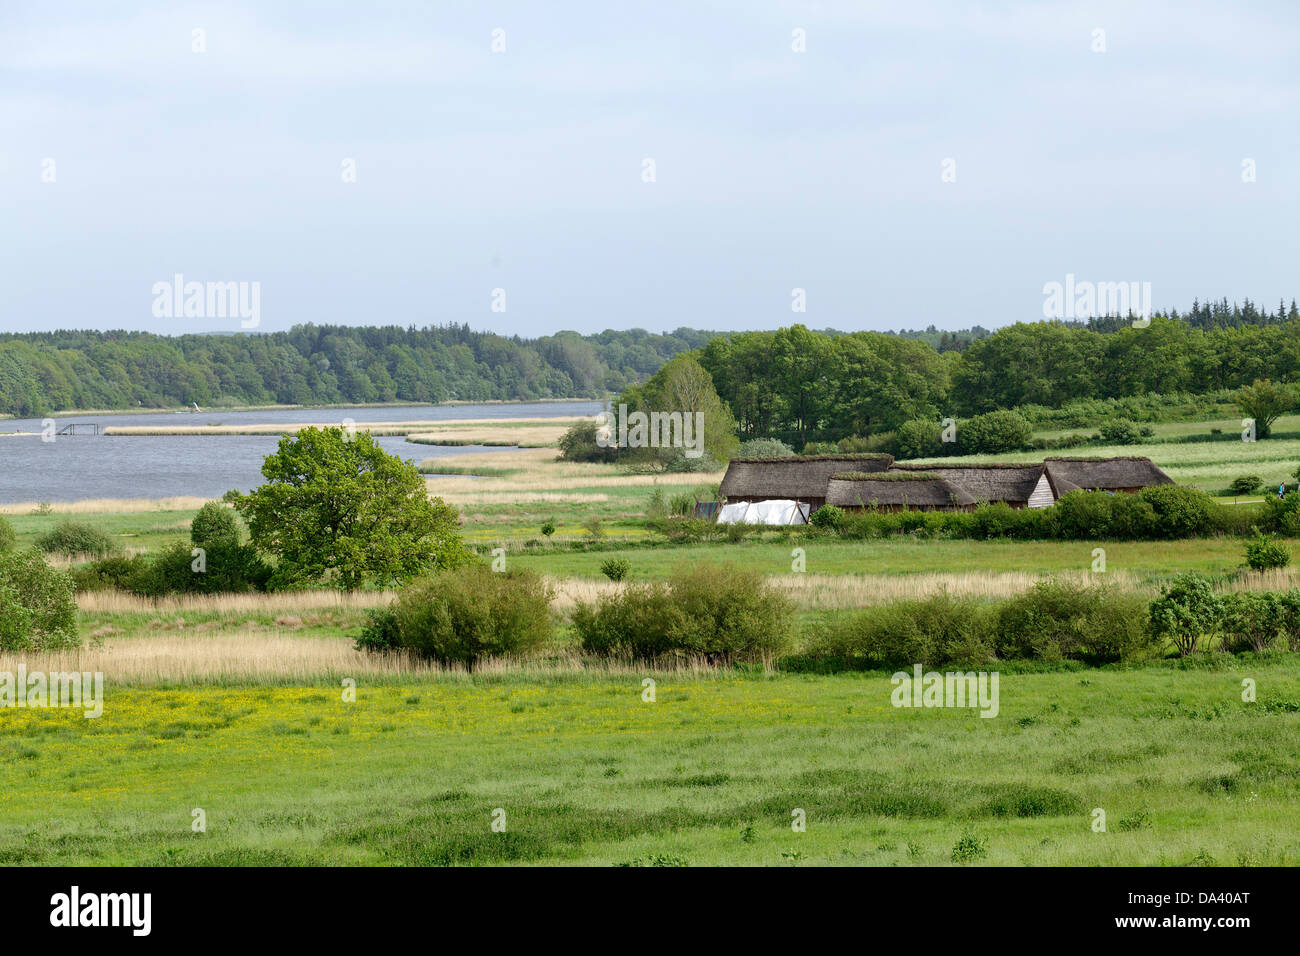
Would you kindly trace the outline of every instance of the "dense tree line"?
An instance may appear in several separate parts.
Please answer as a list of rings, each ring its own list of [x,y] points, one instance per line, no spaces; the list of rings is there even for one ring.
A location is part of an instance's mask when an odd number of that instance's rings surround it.
[[[463,324],[423,328],[306,326],[271,334],[157,336],[149,333],[73,331],[0,335],[0,412],[30,416],[60,409],[334,403],[471,401],[610,396],[645,381],[680,353],[695,352],[745,438],[778,438],[795,445],[892,431],[908,420],[968,416],[1026,405],[1045,409],[1153,395],[1198,395],[1251,385],[1257,378],[1287,383],[1300,380],[1300,312],[1280,302],[1275,313],[1225,301],[1153,317],[1148,327],[1135,328],[1130,319],[1020,323],[990,333],[979,327],[952,332],[928,329],[896,333],[816,331],[798,325],[774,331],[721,334],[685,329],[659,335],[633,329],[583,336],[569,331],[531,340],[474,331]]]
[[[1300,381],[1300,319],[1197,328],[1180,319],[1155,315],[1147,328],[1134,328],[1130,321],[1112,333],[1063,322],[1018,323],[974,340],[961,352],[939,352],[927,341],[877,333],[827,334],[796,326],[772,332],[749,332],[713,338],[698,354],[735,416],[742,436],[779,438],[795,445],[891,431],[910,420],[968,416],[1027,405],[1052,409],[1088,401],[1112,401],[1147,395],[1192,395],[1245,387],[1260,379],[1289,383]]]
[[[657,335],[640,330],[610,331],[588,337],[568,332],[531,340],[473,331],[463,324],[422,328],[314,326],[310,324],[273,334],[159,336],[151,333],[78,331],[0,335],[0,411],[27,417],[61,409],[287,404],[471,401],[603,396],[649,377],[674,356],[705,344],[711,333],[685,329]]]

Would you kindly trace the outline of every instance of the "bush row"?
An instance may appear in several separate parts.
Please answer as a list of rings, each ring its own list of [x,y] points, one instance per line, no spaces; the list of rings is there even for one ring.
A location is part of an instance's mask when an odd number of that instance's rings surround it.
[[[1289,502],[1278,500],[1275,507],[1271,501],[1262,509],[1223,507],[1203,491],[1185,486],[1164,485],[1145,488],[1133,494],[1078,491],[1067,493],[1052,508],[1014,509],[1004,503],[982,505],[969,512],[871,511],[848,513],[828,505],[812,515],[813,527],[852,539],[876,538],[908,533],[940,537],[980,539],[1007,538],[1026,540],[1157,540],[1247,533],[1255,525],[1268,532],[1300,533],[1300,494],[1287,495]]]
[[[1075,660],[1094,665],[1134,659],[1150,654],[1158,642],[1146,625],[1147,603],[1141,596],[1119,592],[1112,588],[1045,580],[1011,600],[994,603],[953,597],[945,592],[923,599],[896,601],[869,608],[833,625],[811,643],[805,656],[832,666],[865,669],[906,667],[918,663],[929,666],[976,666],[998,659]]]
[[[210,501],[200,509],[191,523],[190,543],[178,542],[164,548],[150,558],[111,553],[73,571],[73,580],[78,591],[89,591],[113,588],[148,597],[182,593],[203,594],[260,591],[267,589],[273,571],[250,544],[241,543],[241,526],[232,509]]]
[[[1207,647],[1212,638],[1226,651],[1300,650],[1300,589],[1279,593],[1246,592],[1215,596],[1209,579],[1195,573],[1181,575],[1153,601],[1111,586],[1049,579],[1010,599],[993,602],[941,593],[926,598],[888,602],[842,618],[814,634],[797,657],[784,657],[792,648],[793,608],[788,598],[756,572],[728,566],[701,564],[678,571],[666,582],[631,585],[591,603],[579,603],[572,616],[574,630],[584,654],[657,663],[677,658],[702,658],[719,663],[785,660],[790,665],[842,669],[898,669],[915,665],[977,667],[1000,661],[1076,662],[1094,666],[1163,656],[1170,647],[1185,655]],[[373,651],[405,651],[421,658],[473,666],[484,658],[525,655],[546,648],[553,638],[552,591],[531,571],[492,572],[485,563],[436,573],[405,590],[390,607],[372,612],[357,647]]]

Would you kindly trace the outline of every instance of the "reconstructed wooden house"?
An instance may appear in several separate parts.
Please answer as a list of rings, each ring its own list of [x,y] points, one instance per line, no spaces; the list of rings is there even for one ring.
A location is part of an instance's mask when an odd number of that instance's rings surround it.
[[[732,459],[720,487],[720,493],[727,503],[787,499],[807,503],[813,511],[826,504],[829,480],[836,472],[885,472],[894,464],[893,456],[885,454],[847,454],[841,455],[796,456],[781,458],[742,458]]]
[[[1074,490],[1133,492],[1154,485],[1169,484],[1173,481],[1147,457],[1086,458],[1061,456],[1034,463],[946,464],[897,463],[888,455],[822,455],[761,459],[732,459],[721,485],[721,494],[727,503],[781,500],[803,503],[813,512],[827,503],[844,509],[911,510],[972,510],[979,503],[1004,503],[1014,508],[1051,507],[1062,496]]]

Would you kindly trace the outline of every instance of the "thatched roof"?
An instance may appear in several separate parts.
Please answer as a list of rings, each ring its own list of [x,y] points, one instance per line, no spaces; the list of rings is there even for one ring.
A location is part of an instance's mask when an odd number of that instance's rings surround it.
[[[796,456],[781,458],[739,458],[731,460],[720,487],[720,494],[727,498],[759,498],[803,500],[826,497],[829,477],[838,472],[852,471],[878,473],[886,471],[893,462],[891,455],[846,454],[838,455]]]
[[[959,466],[921,465],[909,463],[897,463],[892,467],[895,472],[915,471],[938,475],[952,484],[960,487],[976,500],[992,503],[1003,502],[1024,504],[1028,501],[1045,469],[1042,463],[998,463]]]
[[[971,505],[976,501],[970,494],[937,475],[924,473],[894,473],[878,474],[856,473],[838,473],[829,479],[826,503],[840,507],[902,506],[913,507],[942,507]]]
[[[1044,466],[1057,497],[1076,489],[1113,490],[1174,483],[1171,479],[1147,457],[1081,458],[1047,458]]]

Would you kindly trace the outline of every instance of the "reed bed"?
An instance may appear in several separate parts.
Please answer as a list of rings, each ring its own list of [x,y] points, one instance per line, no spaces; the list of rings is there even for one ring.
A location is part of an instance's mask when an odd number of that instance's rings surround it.
[[[199,496],[175,496],[163,498],[108,498],[86,499],[70,502],[42,502],[32,501],[0,505],[0,514],[13,515],[31,515],[48,503],[50,514],[106,514],[139,513],[161,511],[195,511],[212,499]]]
[[[430,492],[447,500],[474,502],[477,496],[496,493],[549,492],[567,488],[690,487],[718,484],[725,471],[679,474],[657,473],[628,473],[625,466],[605,463],[569,462],[558,459],[555,449],[543,448],[516,451],[460,455],[455,457],[454,465],[460,473],[448,477],[426,476],[426,482]],[[434,471],[449,464],[447,459],[431,458],[421,462],[421,469]],[[483,467],[485,477],[473,477],[473,468]]]
[[[567,427],[584,419],[561,417],[557,418],[518,418],[445,420],[351,422],[351,427],[377,435],[406,435],[414,433],[435,434],[460,439],[478,436],[491,440],[504,441],[512,436],[526,434],[533,443],[541,440],[535,433],[554,436],[551,441],[557,440]],[[342,418],[337,422],[293,423],[265,423],[230,425],[219,424],[171,426],[107,426],[102,433],[107,436],[140,436],[273,435],[292,434],[307,427],[342,426]]]
[[[111,614],[126,613],[172,613],[185,612],[238,613],[242,614],[305,610],[363,610],[387,605],[396,594],[391,591],[373,591],[347,592],[322,590],[204,595],[183,595],[154,599],[114,590],[83,592],[78,595],[78,606],[82,612]]]
[[[845,574],[841,575],[797,573],[767,576],[769,583],[787,595],[798,609],[811,611],[850,610],[893,601],[926,598],[945,591],[956,598],[1004,599],[1018,595],[1050,576],[1023,572],[990,573],[984,572],[957,572],[896,575]],[[555,593],[554,607],[567,613],[578,603],[591,603],[616,593],[629,584],[581,578],[549,578]],[[1155,593],[1154,587],[1143,584],[1138,577],[1127,572],[1115,572],[1103,576],[1082,571],[1059,573],[1051,577],[1093,584],[1108,583],[1125,590]],[[1266,584],[1261,583],[1253,589],[1263,589]]]
[[[404,654],[380,654],[357,650],[350,639],[288,636],[274,632],[237,633],[186,637],[159,635],[113,639],[100,646],[53,653],[0,653],[0,672],[14,672],[21,664],[30,672],[103,672],[106,685],[201,684],[231,685],[269,683],[273,684],[372,679],[422,679],[475,680],[497,678],[534,679],[578,675],[630,677],[639,680],[650,673],[682,678],[706,678],[731,674],[731,669],[694,657],[651,666],[626,660],[588,657],[567,649],[534,659],[497,658],[481,662],[472,669],[420,660]]]

